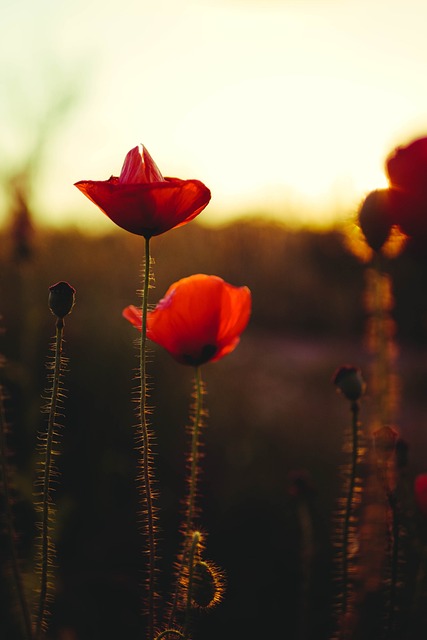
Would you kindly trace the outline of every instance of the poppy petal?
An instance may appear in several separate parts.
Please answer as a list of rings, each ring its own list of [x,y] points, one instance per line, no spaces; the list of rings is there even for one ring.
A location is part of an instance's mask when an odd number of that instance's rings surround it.
[[[123,310],[122,315],[135,327],[141,331],[142,325],[142,314],[141,309],[139,309],[133,305],[130,305]]]
[[[185,224],[195,218],[209,203],[211,196],[209,189],[199,180],[183,180],[176,178],[165,178],[144,146],[141,152],[138,146],[128,152],[119,178],[113,176],[106,181],[79,181],[74,185],[95,204],[116,224],[129,232],[149,238]]]
[[[239,342],[240,334],[248,323],[251,306],[251,295],[248,287],[235,287],[225,282],[220,277],[197,274],[177,281],[169,288],[154,310],[149,312],[147,318],[147,337],[164,347],[176,360],[184,364],[199,365],[209,361],[215,361],[234,350]],[[137,328],[141,329],[141,311],[132,305],[124,310],[123,315]]]

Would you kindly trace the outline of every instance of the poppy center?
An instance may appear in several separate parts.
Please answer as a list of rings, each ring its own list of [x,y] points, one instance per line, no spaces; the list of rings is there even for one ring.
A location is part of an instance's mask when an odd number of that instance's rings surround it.
[[[207,362],[214,356],[217,351],[217,347],[215,345],[207,344],[202,347],[198,356],[196,358],[192,355],[187,354],[183,354],[182,357],[186,364],[192,365],[194,366],[198,366]]]

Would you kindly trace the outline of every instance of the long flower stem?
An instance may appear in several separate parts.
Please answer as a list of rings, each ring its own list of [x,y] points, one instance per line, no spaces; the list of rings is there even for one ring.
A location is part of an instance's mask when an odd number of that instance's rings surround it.
[[[147,337],[147,325],[148,297],[150,278],[150,247],[149,238],[145,238],[145,252],[142,297],[142,319],[140,349],[140,394],[139,415],[140,421],[138,427],[137,440],[140,445],[138,449],[140,454],[139,471],[140,488],[142,493],[140,497],[145,506],[145,511],[147,520],[146,527],[148,542],[148,568],[147,591],[148,636],[148,640],[152,640],[154,636],[155,616],[155,584],[156,548],[154,506],[154,498],[151,483],[151,456],[150,437],[147,414],[147,392],[146,369],[147,351],[146,347]]]
[[[199,437],[201,425],[202,409],[203,385],[200,367],[196,367],[195,374],[195,412],[192,427],[192,438],[191,443],[190,466],[189,489],[187,508],[187,514],[185,528],[185,536],[187,540],[192,533],[193,525],[194,527],[195,505],[197,491],[197,487],[199,471]]]
[[[188,579],[186,603],[185,617],[184,636],[185,640],[187,640],[190,632],[190,623],[192,606],[193,588],[195,555],[200,541],[200,532],[194,532],[188,551]]]
[[[16,535],[13,520],[13,516],[12,512],[7,460],[6,429],[6,420],[4,410],[2,390],[0,386],[0,453],[1,475],[3,486],[5,505],[5,516],[7,529],[10,545],[12,572],[14,582],[25,631],[25,635],[28,640],[32,639],[32,632],[31,621],[21,576],[15,544]]]
[[[35,636],[37,640],[42,637],[43,629],[46,622],[47,598],[49,583],[49,573],[53,564],[52,557],[53,551],[52,542],[50,538],[50,519],[52,506],[51,499],[51,481],[53,470],[53,442],[59,394],[62,353],[62,343],[64,322],[62,318],[58,318],[56,324],[56,335],[54,349],[52,384],[45,448],[44,473],[42,495],[41,549],[41,562],[40,589]]]
[[[182,553],[180,559],[176,586],[169,618],[169,626],[172,626],[175,615],[178,602],[180,585],[182,577],[186,566],[193,533],[196,504],[197,488],[199,472],[199,447],[200,431],[202,424],[203,402],[203,383],[201,375],[201,369],[198,365],[195,370],[194,385],[195,404],[193,409],[194,411],[191,427],[191,447],[188,457],[189,465],[188,488],[188,495],[186,503],[186,515],[183,530],[184,537]]]
[[[359,405],[357,401],[353,401],[351,406],[352,416],[352,451],[350,469],[350,477],[344,516],[343,530],[342,567],[343,593],[342,591],[342,614],[344,617],[348,610],[349,598],[349,552],[350,530],[350,523],[354,505],[354,497],[356,481],[356,474],[358,455],[358,427]]]

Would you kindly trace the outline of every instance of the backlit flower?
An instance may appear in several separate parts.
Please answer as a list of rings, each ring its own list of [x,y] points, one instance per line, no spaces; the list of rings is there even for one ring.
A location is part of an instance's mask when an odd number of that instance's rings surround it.
[[[129,151],[126,157],[119,177],[112,177],[104,181],[79,181],[74,185],[94,203],[116,224],[129,232],[149,238],[185,224],[195,218],[209,203],[211,195],[209,189],[199,180],[183,180],[176,178],[164,178],[148,152],[142,145],[142,149],[136,147]]]
[[[423,137],[413,141],[406,146],[401,146],[395,149],[386,160],[386,168],[391,188],[390,193],[391,199],[393,222],[408,236],[427,236],[427,137]]]
[[[172,285],[167,291],[164,298],[158,303],[154,310],[148,313],[147,322],[147,337],[163,347],[180,363],[197,366],[209,361],[216,361],[235,349],[249,320],[251,309],[251,295],[248,287],[235,287],[216,276],[197,274],[180,280]],[[123,310],[123,316],[141,331],[141,310],[132,305]]]

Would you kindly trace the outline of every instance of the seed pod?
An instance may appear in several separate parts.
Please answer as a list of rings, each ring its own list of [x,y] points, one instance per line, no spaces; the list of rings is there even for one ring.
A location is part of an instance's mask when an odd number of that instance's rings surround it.
[[[365,391],[366,384],[362,377],[361,371],[359,368],[352,365],[343,365],[337,369],[332,379],[332,381],[348,400],[353,401],[358,401]]]
[[[61,281],[49,287],[49,293],[48,304],[51,311],[54,315],[61,319],[70,313],[75,303],[75,289],[65,281]]]

